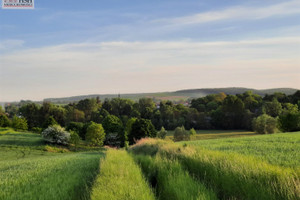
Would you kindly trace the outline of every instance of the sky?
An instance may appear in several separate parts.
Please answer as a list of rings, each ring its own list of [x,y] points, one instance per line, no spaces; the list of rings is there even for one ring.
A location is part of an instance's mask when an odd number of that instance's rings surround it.
[[[300,85],[300,0],[189,0],[109,0],[91,0],[87,1],[77,0],[35,0],[35,9],[0,9],[0,101],[39,100],[52,97],[62,97],[92,94],[106,94],[174,91],[182,89],[228,87],[244,87],[260,89],[289,87],[299,89]]]

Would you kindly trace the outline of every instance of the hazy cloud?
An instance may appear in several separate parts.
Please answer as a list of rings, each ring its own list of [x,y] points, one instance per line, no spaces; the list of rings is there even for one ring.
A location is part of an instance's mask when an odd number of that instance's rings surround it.
[[[237,6],[231,7],[216,11],[211,11],[199,13],[192,15],[185,16],[172,18],[168,18],[155,20],[152,22],[156,22],[163,23],[177,25],[198,24],[211,22],[215,21],[230,20],[253,20],[267,18],[275,16],[285,16],[295,14],[300,14],[300,0],[294,0],[290,1],[273,5],[262,7],[253,7]]]
[[[40,100],[47,97],[76,95],[92,93],[147,92],[174,90],[185,88],[207,87],[244,86],[257,88],[280,87],[298,87],[300,74],[299,66],[300,62],[300,37],[279,37],[274,38],[250,40],[232,41],[200,42],[188,40],[184,41],[174,41],[134,42],[116,41],[96,43],[77,43],[28,49],[0,56],[1,68],[0,77],[0,86],[2,95],[0,100],[38,99]]]

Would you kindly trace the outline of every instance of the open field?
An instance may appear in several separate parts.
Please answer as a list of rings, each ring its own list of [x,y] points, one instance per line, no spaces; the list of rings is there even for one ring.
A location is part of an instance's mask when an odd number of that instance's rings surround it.
[[[254,132],[242,130],[196,130],[197,134],[193,136],[191,136],[191,140],[199,140],[216,139],[223,138],[240,137],[249,136],[253,136],[258,135],[254,133]],[[168,133],[166,137],[167,140],[173,140],[174,131],[168,131]]]
[[[39,135],[31,133],[17,132],[10,129],[1,129],[0,142],[0,199],[10,200],[27,199],[89,199],[90,191],[93,181],[99,170],[99,160],[104,154],[100,152],[59,153],[53,153],[45,151],[46,146]]]
[[[222,139],[226,135],[244,133],[240,131],[208,132],[202,131],[202,134],[211,135],[221,139],[192,141],[174,143],[166,140],[144,139],[129,149],[129,154],[126,150],[104,149],[98,149],[98,151],[91,149],[82,149],[78,152],[74,152],[66,147],[46,145],[38,134],[14,131],[10,129],[0,128],[0,199],[10,200],[27,199],[106,199],[158,199],[162,200],[169,199],[284,199],[299,199],[300,195],[299,181],[300,173],[300,132]]]
[[[273,135],[269,137],[257,136],[256,141],[257,143],[260,137],[263,139],[262,145],[269,142],[269,147],[267,147],[270,157],[264,157],[259,154],[251,153],[246,153],[242,154],[237,151],[225,152],[218,150],[210,150],[197,144],[197,142],[193,142],[171,143],[166,141],[149,139],[140,141],[141,142],[130,149],[133,154],[142,157],[152,156],[154,160],[159,157],[180,163],[183,169],[187,170],[191,177],[195,177],[198,181],[214,191],[219,199],[296,199],[300,197],[299,179],[300,175],[299,162],[292,162],[292,158],[286,159],[282,156],[280,150],[275,150],[281,148],[285,149],[283,154],[292,154],[296,160],[299,158],[299,151],[296,149],[285,147],[290,145],[285,141],[299,141],[300,133],[284,133],[286,134]],[[244,140],[246,142],[253,137],[229,139],[238,143]],[[209,142],[212,141],[218,143],[219,139],[215,140],[205,140],[201,141],[209,147]],[[276,158],[278,163],[271,163],[272,157]],[[248,146],[240,145],[240,148],[247,150]],[[280,139],[272,139],[272,136],[280,138],[283,142],[280,144]],[[230,144],[226,147],[230,150]],[[256,151],[250,149],[249,152]]]
[[[277,165],[289,167],[300,167],[300,132],[296,132],[294,133],[284,133],[268,135],[261,135],[253,137],[233,138],[229,138],[214,140],[201,140],[195,141],[181,142],[181,143],[205,148],[210,150],[228,152],[234,152],[245,155],[249,155],[257,157],[274,165]]]

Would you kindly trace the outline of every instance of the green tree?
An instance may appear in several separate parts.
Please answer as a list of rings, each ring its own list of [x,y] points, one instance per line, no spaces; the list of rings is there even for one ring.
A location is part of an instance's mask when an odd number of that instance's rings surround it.
[[[189,132],[191,136],[192,134],[193,136],[197,134],[194,128],[192,128],[192,130],[191,128]]]
[[[27,120],[25,118],[14,116],[12,120],[12,127],[16,130],[28,130]]]
[[[166,136],[168,132],[166,131],[164,127],[161,127],[161,129],[157,134],[158,138],[164,139]]]
[[[0,106],[0,114],[4,114],[5,112],[1,105]]]
[[[185,130],[184,126],[180,126],[182,127],[177,127],[174,132],[174,139],[175,143],[177,141],[183,141],[190,140],[190,136],[189,132]]]
[[[145,137],[156,137],[157,133],[153,125],[150,120],[141,118],[143,119],[137,119],[132,125],[131,130],[128,136],[129,142],[131,144],[133,144],[138,140]]]
[[[264,109],[267,115],[269,115],[273,117],[276,117],[280,115],[282,111],[282,106],[280,102],[275,98],[274,98],[272,102],[266,102],[264,106]]]
[[[11,122],[8,117],[4,114],[0,114],[0,127],[10,127],[11,126]]]
[[[85,115],[83,111],[77,109],[73,106],[67,106],[66,109],[66,118],[67,122],[84,122],[85,118]]]
[[[34,127],[39,127],[40,125],[40,108],[37,104],[33,103],[28,103],[19,108],[19,111],[20,115],[26,118],[28,124],[28,128],[31,129]]]
[[[145,119],[151,119],[154,111],[155,109],[155,104],[153,100],[149,98],[143,98],[139,99],[139,110],[141,114],[141,117]]]
[[[281,131],[286,132],[296,131],[300,131],[300,112],[288,112],[279,116],[279,120],[278,118],[279,123],[279,127]]]
[[[101,124],[96,124],[98,123],[90,122],[92,123],[88,126],[86,136],[86,141],[87,141],[89,145],[94,146],[102,146],[105,138],[105,133],[104,129]]]
[[[72,131],[70,133],[70,141],[69,142],[74,145],[76,150],[77,150],[77,148],[80,142],[80,137],[76,132]]]
[[[67,125],[66,129],[67,131],[71,131],[75,132],[83,139],[85,139],[86,129],[84,127],[84,123],[80,122],[71,122]]]
[[[109,115],[105,117],[102,123],[103,127],[105,130],[106,134],[105,143],[106,145],[115,146],[124,146],[124,145],[126,138],[124,134],[122,121],[116,116],[113,115]]]
[[[54,118],[53,116],[49,116],[43,124],[42,128],[43,127],[44,128],[48,128],[49,126],[58,125],[58,124]]]
[[[86,121],[89,121],[91,118],[92,113],[97,110],[102,106],[98,104],[97,105],[97,100],[95,99],[83,99],[85,100],[80,100],[77,105],[76,108],[84,112],[85,114]]]
[[[104,128],[106,133],[121,133],[123,130],[123,125],[121,120],[116,116],[112,115],[109,115],[105,117],[102,123],[103,127]]]
[[[236,96],[232,95],[229,95],[223,100],[222,111],[224,113],[220,114],[224,116],[221,120],[222,128],[227,129],[235,129],[244,128],[242,127],[243,121],[243,115],[245,110],[244,108],[244,104],[242,100]]]
[[[276,132],[277,130],[277,120],[274,118],[266,114],[264,114],[254,119],[253,120],[253,129],[256,133],[263,134],[271,134]]]

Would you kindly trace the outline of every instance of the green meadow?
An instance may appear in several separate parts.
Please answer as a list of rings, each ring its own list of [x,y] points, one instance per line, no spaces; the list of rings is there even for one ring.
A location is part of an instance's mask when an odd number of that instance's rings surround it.
[[[40,135],[28,132],[20,132],[5,128],[0,128],[0,199],[6,200],[31,199],[80,199],[106,200],[137,199],[157,199],[161,200],[170,199],[204,199],[288,199],[292,200],[300,198],[299,178],[300,174],[300,132],[265,135],[252,135],[240,137],[232,137],[227,134],[244,134],[244,131],[205,132],[196,134],[215,135],[214,139],[204,139],[174,143],[169,140],[149,139],[143,139],[127,150],[106,148],[90,149],[74,149],[64,146],[55,146],[44,143]]]

